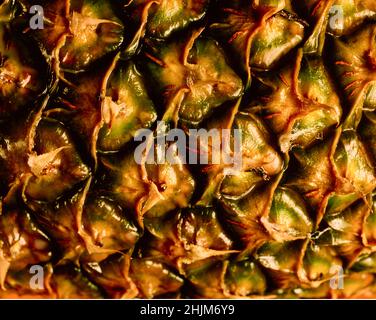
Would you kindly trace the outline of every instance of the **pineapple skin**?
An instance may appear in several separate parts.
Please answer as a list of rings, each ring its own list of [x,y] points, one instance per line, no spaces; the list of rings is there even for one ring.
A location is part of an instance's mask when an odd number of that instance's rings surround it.
[[[376,4],[373,0],[256,0],[252,1],[238,0],[66,0],[62,1],[4,0],[0,7],[0,298],[112,299],[133,298],[262,299],[266,298],[299,299],[314,298],[367,299],[376,298]],[[189,151],[199,155],[204,151],[210,159],[208,164],[187,163],[166,136],[172,129],[191,130],[231,130],[230,152],[234,153],[234,129],[241,130],[241,166],[231,173],[223,159],[218,163],[213,161],[214,148],[201,137]],[[136,162],[135,156],[143,145],[148,153],[159,154],[155,144],[163,140],[171,162],[161,162]],[[146,142],[139,138],[147,131]],[[37,29],[31,21],[42,23]]]

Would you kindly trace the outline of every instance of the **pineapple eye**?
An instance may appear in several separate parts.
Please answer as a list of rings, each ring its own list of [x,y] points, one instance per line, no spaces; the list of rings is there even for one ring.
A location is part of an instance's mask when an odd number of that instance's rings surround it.
[[[151,1],[135,0],[125,7],[126,13],[131,16],[133,22],[137,25],[141,24],[145,11],[147,16],[146,21],[146,27],[147,35],[158,38],[167,38],[176,32],[186,28],[191,23],[201,20],[205,15],[209,2],[208,0],[201,0],[189,1],[189,5],[185,0],[177,0],[173,1],[169,0],[162,0],[157,2]]]
[[[1,230],[0,237],[0,250],[2,254],[3,264],[5,274],[8,272],[18,272],[30,265],[35,264],[43,264],[51,260],[51,245],[50,240],[39,228],[30,214],[22,208],[11,208],[5,206],[0,217],[0,226]],[[4,281],[3,277],[0,277],[0,286],[4,287]]]
[[[238,98],[242,93],[243,85],[241,80],[228,64],[222,50],[216,41],[209,39],[197,39],[199,32],[189,38],[160,45],[153,50],[153,54],[146,54],[146,68],[155,85],[155,92],[164,96],[165,105],[165,109],[176,115],[178,119],[166,119],[169,120],[179,120],[183,126],[190,127],[199,125],[203,121],[218,107],[226,102]],[[176,106],[175,100],[182,101]],[[189,62],[194,57],[194,63]]]
[[[58,64],[60,68],[73,73],[85,71],[95,61],[118,49],[123,41],[123,34],[124,28],[120,19],[116,17],[114,9],[109,1],[86,0],[84,1],[70,1],[68,6],[66,1],[52,1],[44,5],[44,14],[45,28],[40,30],[29,30],[28,32],[35,38],[39,46],[47,53],[46,57],[50,60],[54,55],[59,54],[59,59]],[[24,1],[27,12],[31,5],[26,1]]]
[[[96,197],[92,196],[88,200],[84,208],[83,215],[83,224],[86,231],[93,239],[99,243],[102,248],[115,251],[126,250],[132,248],[138,240],[139,236],[138,230],[134,224],[129,219],[118,205],[111,199],[104,197]]]
[[[182,287],[184,280],[172,271],[165,265],[151,259],[133,259],[130,268],[130,275],[138,289],[140,296],[146,298],[161,296],[165,294],[177,292]]]
[[[231,52],[236,58],[234,62],[240,67],[246,80],[247,86],[251,83],[251,69],[260,70],[268,70],[276,66],[279,60],[302,41],[304,36],[304,25],[292,17],[287,17],[282,14],[285,2],[259,2],[252,3],[244,1],[228,1],[224,7],[220,7],[211,27],[213,34],[217,37],[230,48]]]
[[[174,165],[167,162],[163,164],[145,164],[145,170],[147,177],[147,181],[143,175],[141,166],[136,163],[132,152],[120,158],[118,155],[111,155],[103,156],[101,160],[105,168],[105,176],[106,182],[111,184],[112,191],[121,205],[132,210],[136,210],[136,214],[140,220],[145,216],[155,217],[156,216],[163,216],[170,211],[177,208],[186,207],[192,195],[194,187],[194,181],[191,174],[185,165],[178,165],[181,161],[178,154],[173,155]],[[158,186],[164,185],[165,189],[162,196]]]
[[[307,1],[295,1],[297,6],[308,20],[311,23],[315,26],[314,30],[308,42],[314,43],[314,39],[322,37],[322,31],[337,36],[347,35],[353,32],[359,26],[368,21],[374,21],[376,16],[376,4],[372,1],[366,1],[356,0],[354,1],[338,0],[332,4],[322,1],[311,0]]]
[[[51,280],[51,286],[57,298],[63,299],[70,298],[74,298],[78,299],[87,298],[97,299],[103,297],[103,295],[98,287],[89,280],[86,276],[82,274],[81,270],[72,264],[68,263],[60,266],[56,269],[53,276]]]
[[[207,259],[214,259],[220,256],[226,257],[231,251],[233,243],[219,221],[219,214],[211,208],[197,207],[183,209],[175,214],[168,215],[162,219],[148,216],[145,217],[145,227],[150,233],[142,252],[143,256],[148,257],[157,257],[168,252],[167,261],[178,268],[188,269],[197,262]]]
[[[149,98],[143,78],[134,64],[127,64],[119,63],[117,67],[111,75],[107,85],[106,95],[104,99],[103,113],[104,123],[99,133],[97,145],[98,149],[102,151],[117,151],[133,138],[136,132],[140,129],[150,128],[156,119],[156,112],[153,101]]]
[[[32,200],[51,201],[55,200],[65,192],[88,177],[90,173],[90,169],[83,163],[82,159],[74,145],[72,140],[69,134],[62,124],[54,120],[44,119],[40,123],[37,129],[36,154],[30,156],[28,160],[28,164],[33,175],[29,181],[25,190],[26,196]]]
[[[40,58],[36,48],[26,42],[26,39],[14,39],[10,37],[12,30],[9,26],[2,24],[0,26],[0,114],[0,118],[8,118],[16,114],[20,114],[29,112],[33,109],[35,100],[39,98],[45,85],[47,75],[43,71],[46,67],[43,62],[39,59],[39,62],[33,60]]]

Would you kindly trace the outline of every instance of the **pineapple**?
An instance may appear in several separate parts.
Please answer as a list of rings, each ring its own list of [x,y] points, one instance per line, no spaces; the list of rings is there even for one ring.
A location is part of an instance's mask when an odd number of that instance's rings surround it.
[[[3,0],[0,7],[0,298],[7,298],[296,298],[376,298],[376,285],[376,6],[374,1],[346,0],[189,0],[67,0],[61,1]],[[169,130],[181,129],[189,135],[191,129],[241,131],[241,165],[233,173],[224,161],[194,164],[185,162],[174,141],[169,141],[162,146],[151,142],[166,138],[161,123]],[[43,7],[43,28],[32,28],[30,8],[37,4]],[[214,155],[213,143],[199,139],[191,153]],[[160,152],[160,148],[171,150],[168,162],[148,162],[146,154]],[[140,142],[140,130],[148,130],[141,164],[134,157]],[[229,137],[229,153],[235,153],[235,135]],[[44,275],[36,286],[34,267]]]

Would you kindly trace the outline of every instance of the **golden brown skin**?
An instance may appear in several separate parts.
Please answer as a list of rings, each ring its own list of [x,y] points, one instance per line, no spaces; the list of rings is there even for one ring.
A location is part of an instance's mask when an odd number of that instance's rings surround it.
[[[56,0],[39,2],[43,9],[43,29],[31,28],[29,8],[36,3],[30,0],[5,0],[0,3],[0,298],[16,299],[153,298],[376,298],[376,72],[376,1],[340,0],[252,0],[121,0]],[[155,147],[154,141],[164,137],[162,120],[169,130],[180,129],[188,135],[192,129],[230,131],[228,153],[235,155],[235,130],[241,130],[240,165],[233,174],[222,155],[216,164],[214,138],[205,140],[202,136],[186,150],[197,155],[206,154],[211,161],[203,164],[186,163],[176,141]],[[162,151],[172,150],[170,162],[148,162],[148,154],[158,155]],[[144,145],[140,163],[135,158],[137,148]],[[138,140],[140,129],[149,130],[143,141]]]

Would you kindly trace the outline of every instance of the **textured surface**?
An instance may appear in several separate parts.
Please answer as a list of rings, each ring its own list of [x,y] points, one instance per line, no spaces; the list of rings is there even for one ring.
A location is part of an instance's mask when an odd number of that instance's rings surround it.
[[[4,0],[0,7],[0,298],[186,298],[376,298],[376,171],[376,2],[372,0],[248,0],[52,0],[48,1]],[[155,130],[161,119],[169,129],[242,129],[242,165],[235,175],[229,175],[226,164],[186,165],[177,152],[171,155],[175,163],[137,164],[134,155],[137,145],[133,138],[139,128]],[[44,8],[44,29],[29,28],[29,8],[37,3]],[[44,284],[35,290],[30,285],[30,268],[35,265],[43,266]]]

